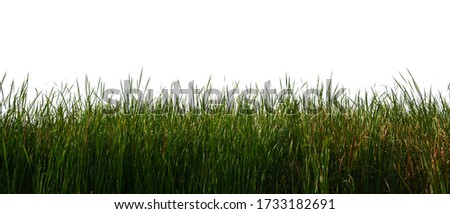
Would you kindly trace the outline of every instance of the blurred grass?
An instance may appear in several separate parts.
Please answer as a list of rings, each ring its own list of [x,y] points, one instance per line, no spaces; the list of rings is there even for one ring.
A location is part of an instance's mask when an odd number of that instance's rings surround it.
[[[165,104],[161,96],[144,105],[131,97],[114,105],[100,101],[105,87],[100,80],[94,89],[86,77],[84,88],[77,83],[72,86],[62,85],[60,89],[38,94],[34,99],[27,98],[28,84],[27,78],[19,87],[10,84],[10,92],[4,93],[5,74],[0,84],[3,109],[0,126],[0,193],[449,193],[450,167],[450,115],[448,101],[442,94],[421,90],[412,77],[403,77],[395,80],[396,85],[381,92],[360,92],[354,97],[343,97],[331,99],[325,95],[338,94],[337,88],[327,90],[317,82],[318,95],[315,100],[304,98],[297,92],[283,99],[267,100],[253,107],[251,100],[239,99],[229,107],[222,102],[213,109],[208,109],[206,101],[198,98],[188,113],[179,113],[187,108],[186,100],[170,97]],[[285,89],[296,89],[295,83],[286,77],[284,84],[280,83]],[[134,83],[137,88],[141,87],[142,76]],[[202,94],[211,89],[209,84],[201,89]],[[270,108],[269,102],[277,103],[276,108]]]

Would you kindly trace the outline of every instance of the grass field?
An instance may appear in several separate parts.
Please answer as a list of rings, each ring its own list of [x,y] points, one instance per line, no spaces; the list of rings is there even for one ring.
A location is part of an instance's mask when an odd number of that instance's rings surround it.
[[[94,87],[87,81],[83,84],[65,85],[58,89],[40,93],[32,100],[27,96],[28,88],[27,79],[20,85],[5,85],[4,77],[0,85],[3,109],[0,126],[0,193],[450,193],[450,112],[448,100],[449,91],[434,93],[420,89],[412,77],[401,76],[395,80],[395,86],[382,91],[360,92],[353,96],[342,96],[335,98],[339,88],[326,88],[319,80],[316,85],[316,97],[307,99],[297,90],[287,96],[263,100],[238,98],[229,106],[226,101],[228,89],[224,89],[224,99],[212,108],[200,95],[186,112],[188,102],[181,97],[169,97],[165,103],[162,95],[144,103],[131,96],[114,104],[99,99],[105,88],[101,81]],[[285,89],[307,88],[286,78],[279,85]],[[148,88],[141,78],[131,83],[136,88]],[[204,95],[211,87],[208,83],[199,93]]]

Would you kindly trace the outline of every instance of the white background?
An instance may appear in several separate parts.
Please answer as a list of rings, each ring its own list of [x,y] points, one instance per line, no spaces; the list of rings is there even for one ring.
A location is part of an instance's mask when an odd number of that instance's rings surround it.
[[[38,88],[61,82],[74,83],[77,78],[82,80],[86,74],[93,82],[101,76],[110,88],[116,86],[130,74],[137,77],[142,67],[146,77],[151,77],[152,87],[169,86],[172,81],[181,80],[183,87],[192,79],[201,86],[211,75],[214,83],[220,84],[238,81],[245,85],[249,83],[260,83],[270,80],[276,82],[286,74],[296,81],[316,81],[318,76],[322,79],[328,78],[332,72],[334,81],[349,88],[369,87],[384,84],[391,85],[400,72],[406,74],[407,67],[423,87],[432,86],[446,91],[450,78],[450,2],[434,0],[419,1],[411,0],[379,0],[375,1],[353,0],[334,1],[330,0],[293,1],[283,0],[228,0],[224,1],[204,0],[172,0],[156,1],[80,0],[74,1],[52,0],[15,0],[7,1],[1,0],[0,5],[0,73],[7,72],[9,79],[22,80],[29,72],[31,85]]]
[[[256,213],[260,214],[293,213],[326,213],[335,214],[339,213],[346,214],[353,213],[357,214],[364,213],[372,214],[385,213],[441,213],[446,210],[450,210],[449,195],[442,194],[428,195],[381,195],[377,194],[367,195],[362,194],[346,195],[343,194],[339,195],[275,195],[271,194],[261,195],[242,194],[232,195],[221,194],[185,195],[176,194],[158,195],[105,195],[100,194],[82,195],[78,194],[70,195],[49,195],[0,195],[0,210],[4,213],[37,213],[56,214],[63,213],[72,214],[87,213],[130,214],[143,214],[154,213],[158,214],[183,213],[198,213],[239,214]],[[229,202],[246,202],[247,206],[246,210],[152,210],[116,210],[113,202],[146,202],[153,202],[153,198],[160,202],[176,200],[178,202],[194,202],[197,200],[201,202],[209,202],[215,199],[220,203]],[[300,209],[263,209],[259,210],[257,202],[260,199],[279,199],[292,199],[296,202],[297,199],[327,199],[333,199],[335,209],[331,210],[327,209],[310,210]],[[272,203],[269,207],[276,206]],[[266,203],[262,203],[264,208]]]

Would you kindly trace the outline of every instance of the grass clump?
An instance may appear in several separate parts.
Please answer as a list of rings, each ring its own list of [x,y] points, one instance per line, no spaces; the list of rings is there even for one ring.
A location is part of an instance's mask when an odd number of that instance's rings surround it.
[[[448,101],[441,93],[436,94],[420,90],[414,79],[401,77],[392,88],[387,88],[383,91],[361,92],[353,97],[338,96],[342,91],[318,84],[312,91],[306,84],[299,88],[313,92],[314,96],[304,96],[297,90],[294,82],[287,78],[282,87],[291,93],[264,98],[264,90],[257,89],[253,96],[238,96],[230,100],[232,90],[224,89],[222,95],[213,102],[204,97],[213,90],[210,84],[198,90],[198,96],[193,99],[161,94],[155,98],[143,101],[131,96],[125,96],[115,103],[104,101],[105,88],[101,80],[94,89],[86,78],[84,89],[78,83],[72,86],[65,85],[45,93],[39,91],[34,99],[28,99],[28,80],[17,88],[11,83],[10,91],[5,94],[4,76],[0,84],[2,112],[0,116],[0,193],[449,193],[450,175],[450,115]],[[142,76],[134,83],[137,88],[147,88],[149,84],[141,85]]]

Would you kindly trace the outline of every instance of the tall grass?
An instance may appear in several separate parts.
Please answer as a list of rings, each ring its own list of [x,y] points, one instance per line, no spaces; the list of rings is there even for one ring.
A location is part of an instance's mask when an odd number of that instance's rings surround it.
[[[100,80],[94,88],[86,77],[85,84],[64,85],[47,92],[37,92],[37,96],[31,99],[27,96],[28,90],[28,78],[18,87],[4,85],[5,79],[3,75],[0,85],[2,111],[0,127],[0,193],[449,193],[450,177],[450,111],[447,98],[441,93],[421,90],[412,77],[395,79],[395,86],[382,91],[360,92],[353,97],[341,97],[335,100],[330,95],[338,93],[338,88],[325,87],[317,81],[317,96],[313,99],[306,99],[298,92],[282,98],[277,97],[257,102],[250,99],[238,98],[230,106],[225,103],[229,89],[224,89],[224,95],[214,108],[207,108],[208,104],[204,99],[196,98],[194,105],[189,106],[186,99],[161,95],[143,104],[132,97],[125,97],[114,105],[101,101],[105,87]],[[285,89],[296,89],[296,84],[288,78],[279,84]],[[142,84],[142,76],[136,81],[132,81],[133,88],[147,88],[150,84]],[[210,84],[200,89],[200,94],[208,93],[211,88]]]

